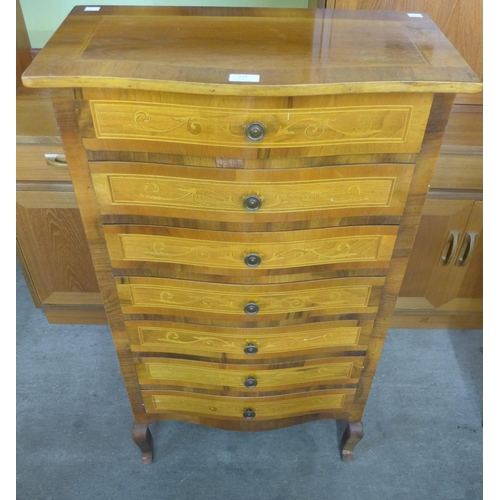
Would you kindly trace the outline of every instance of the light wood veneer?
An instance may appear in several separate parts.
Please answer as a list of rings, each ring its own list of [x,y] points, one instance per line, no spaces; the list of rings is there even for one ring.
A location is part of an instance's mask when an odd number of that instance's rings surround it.
[[[456,92],[480,92],[480,80],[425,14],[416,19],[403,13],[263,9],[143,8],[102,6],[98,13],[75,8],[23,76],[26,86],[54,88],[53,101],[69,168],[135,421],[133,437],[148,464],[152,459],[151,421],[176,419],[242,431],[268,430],[322,418],[342,418],[350,422],[342,443],[342,457],[348,460],[362,435],[361,419],[402,282]],[[258,73],[258,83],[232,83],[231,73]],[[247,254],[256,254],[261,262],[253,268],[245,263]]]

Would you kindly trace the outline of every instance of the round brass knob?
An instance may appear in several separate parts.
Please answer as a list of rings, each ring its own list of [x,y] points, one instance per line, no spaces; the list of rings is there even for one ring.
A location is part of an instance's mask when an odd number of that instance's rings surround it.
[[[248,211],[255,211],[259,210],[262,204],[262,201],[260,197],[256,195],[249,195],[244,198],[243,203],[244,208]]]
[[[245,264],[249,267],[256,267],[260,265],[261,263],[261,258],[258,254],[254,253],[250,253],[245,256],[244,260]]]
[[[244,307],[244,312],[249,315],[254,315],[258,313],[259,311],[259,305],[253,302],[248,302]]]
[[[262,123],[258,122],[252,122],[246,126],[245,130],[245,134],[248,140],[255,142],[261,141],[265,137],[266,131],[265,127]]]
[[[258,348],[252,343],[248,343],[247,346],[245,346],[244,350],[245,354],[250,355],[256,354],[258,352]]]
[[[256,379],[250,376],[245,380],[244,384],[246,387],[251,389],[256,387],[258,383]]]
[[[243,414],[243,417],[247,419],[252,419],[256,416],[255,412],[252,409],[248,408],[250,409],[246,409]]]

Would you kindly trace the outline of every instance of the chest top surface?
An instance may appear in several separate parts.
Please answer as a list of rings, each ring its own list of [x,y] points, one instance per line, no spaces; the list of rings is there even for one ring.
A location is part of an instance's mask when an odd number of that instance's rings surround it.
[[[145,7],[102,6],[99,11],[86,11],[84,6],[74,8],[25,73],[22,80],[27,87],[90,87],[136,89],[195,93],[241,95],[318,95],[327,93],[414,92],[473,93],[481,90],[481,81],[426,14],[409,15],[405,12],[289,9]],[[231,74],[252,76],[250,81],[230,81]]]

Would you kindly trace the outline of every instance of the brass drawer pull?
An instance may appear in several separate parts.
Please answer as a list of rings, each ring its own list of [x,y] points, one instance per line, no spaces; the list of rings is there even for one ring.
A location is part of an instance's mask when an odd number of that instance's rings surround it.
[[[467,232],[465,236],[464,241],[458,255],[457,259],[455,263],[456,266],[462,266],[462,267],[467,265],[470,259],[476,243],[478,238],[478,232]]]
[[[446,266],[450,264],[453,259],[454,255],[455,255],[456,249],[460,235],[460,231],[450,231],[448,236],[439,261],[439,266]]]
[[[245,387],[252,389],[256,387],[258,384],[257,380],[253,377],[248,377],[245,381],[244,383]]]
[[[68,165],[65,154],[45,154],[46,163],[50,166],[61,167],[68,167]]]
[[[260,197],[256,195],[249,195],[244,198],[243,203],[244,208],[248,211],[256,211],[260,209],[262,204],[262,201]]]
[[[254,253],[250,253],[245,256],[244,260],[245,264],[249,267],[258,267],[261,263],[261,258],[258,254]]]
[[[256,416],[255,412],[252,409],[248,408],[250,409],[246,409],[243,414],[243,417],[247,419],[252,419]]]
[[[248,140],[255,142],[259,142],[265,137],[266,133],[266,128],[262,123],[258,122],[252,122],[246,126],[245,130],[245,134]]]
[[[258,304],[257,304],[253,302],[248,302],[244,307],[244,312],[249,315],[254,315],[258,313],[260,308],[259,308]]]
[[[258,348],[252,343],[248,343],[247,346],[245,346],[244,350],[245,354],[250,355],[256,354],[258,352]]]

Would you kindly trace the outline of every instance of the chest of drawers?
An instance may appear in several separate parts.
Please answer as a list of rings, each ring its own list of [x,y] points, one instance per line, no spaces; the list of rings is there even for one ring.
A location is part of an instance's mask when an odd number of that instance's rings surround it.
[[[342,419],[348,423],[341,445],[342,459],[348,460],[363,434],[361,420],[412,245],[455,93],[481,91],[479,80],[427,16],[402,13],[299,10],[101,7],[98,11],[76,7],[22,77],[26,86],[53,88],[54,108],[103,299],[134,416],[133,438],[141,450],[144,464],[152,461],[153,450],[149,423],[177,419],[241,432],[269,430],[319,419]]]

